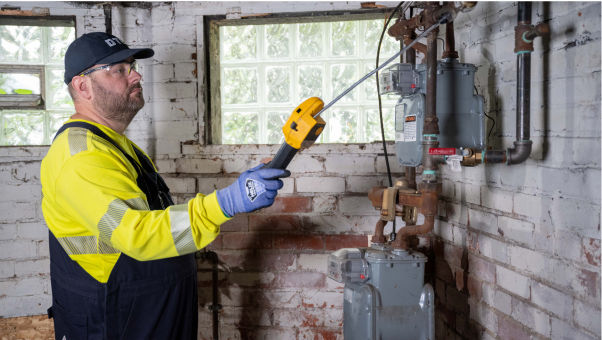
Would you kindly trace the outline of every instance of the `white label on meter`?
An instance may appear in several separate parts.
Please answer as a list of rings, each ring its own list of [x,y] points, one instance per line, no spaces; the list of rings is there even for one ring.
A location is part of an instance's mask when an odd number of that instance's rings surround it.
[[[347,302],[352,303],[353,295],[353,290],[348,288],[345,288],[344,293],[344,298]]]
[[[452,172],[461,172],[461,161],[463,160],[463,156],[459,155],[451,155],[446,157],[446,163],[449,165]]]
[[[404,137],[405,137],[404,141],[408,142],[412,141],[416,141],[417,123],[416,119],[416,115],[409,115],[405,117],[404,126]]]
[[[403,142],[404,140],[404,132],[399,132],[399,131],[395,133],[395,141],[398,142]]]

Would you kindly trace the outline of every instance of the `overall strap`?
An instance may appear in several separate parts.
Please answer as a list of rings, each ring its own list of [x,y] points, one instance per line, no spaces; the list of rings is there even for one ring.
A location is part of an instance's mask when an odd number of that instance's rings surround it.
[[[138,175],[137,183],[142,190],[146,194],[149,205],[151,209],[164,209],[174,204],[173,200],[169,193],[169,189],[159,174],[157,173],[148,157],[134,145],[131,146],[139,160],[139,163],[134,160],[132,156],[127,153],[112,139],[100,129],[92,124],[80,121],[65,123],[57,132],[53,140],[68,128],[73,127],[77,127],[86,129],[109,142],[123,154],[135,169]]]

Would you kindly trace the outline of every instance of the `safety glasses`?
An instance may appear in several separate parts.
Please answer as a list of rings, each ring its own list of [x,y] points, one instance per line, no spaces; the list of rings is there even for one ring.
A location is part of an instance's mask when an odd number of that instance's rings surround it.
[[[80,74],[80,76],[85,76],[90,74],[96,71],[104,70],[112,76],[116,77],[125,76],[129,76],[132,70],[137,71],[137,64],[135,60],[131,62],[123,62],[123,61],[105,65],[99,66],[85,71]]]

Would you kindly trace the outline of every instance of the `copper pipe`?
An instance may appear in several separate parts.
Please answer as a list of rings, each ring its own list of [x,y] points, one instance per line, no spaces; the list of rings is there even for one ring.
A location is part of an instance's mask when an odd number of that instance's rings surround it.
[[[432,213],[432,207],[426,205],[431,205],[435,202],[434,206],[436,210],[437,191],[428,188],[418,193],[411,193],[400,191],[398,194],[396,206],[396,213],[400,215],[404,206],[417,207],[424,215],[425,212]],[[386,189],[385,187],[374,187],[368,192],[368,197],[371,201],[373,206],[377,209],[382,209],[383,194]]]
[[[438,123],[436,113],[436,85],[437,69],[438,65],[437,60],[437,42],[438,28],[429,33],[427,38],[426,69],[426,106],[425,119],[423,131],[423,134],[439,134]]]
[[[454,26],[453,21],[451,21],[446,24],[446,30],[445,49],[442,55],[442,58],[458,58],[458,54],[456,50],[455,49],[455,45]]]
[[[434,227],[435,216],[425,216],[425,220],[424,224],[420,225],[407,226],[401,229],[398,234],[398,238],[392,243],[392,246],[397,249],[402,249],[407,250],[409,247],[408,237],[416,235],[425,234],[431,231]]]
[[[412,189],[416,189],[416,168],[414,167],[406,166],[405,169],[405,178],[408,184],[408,187]]]
[[[398,196],[398,202],[397,207],[407,206],[420,208],[422,205],[422,200],[423,198],[421,193],[414,194],[404,193],[400,193]]]
[[[410,236],[428,233],[433,229],[434,225],[435,216],[437,212],[438,194],[436,190],[426,190],[420,193],[420,203],[419,210],[425,217],[425,222],[421,225],[406,226],[400,230],[397,239],[392,244],[393,248],[408,249],[409,245],[408,238]]]
[[[437,212],[438,196],[438,191],[427,186],[425,188],[421,193],[408,193],[400,191],[398,194],[398,204],[396,204],[396,212],[402,213],[403,206],[408,206],[417,207],[420,213],[425,216],[425,223],[421,225],[407,226],[401,229],[397,238],[392,244],[393,248],[408,249],[408,236],[416,235],[430,232],[433,228],[434,224],[434,220]],[[383,187],[373,187],[370,191],[368,196],[374,207],[378,208],[382,207],[383,192],[387,189]],[[371,242],[376,242],[375,237],[379,236],[379,231],[381,220],[376,225],[374,237]],[[385,224],[382,224],[383,230]]]
[[[418,193],[399,190],[395,209],[396,215],[403,212],[405,206],[416,207],[425,217],[425,222],[421,225],[406,226],[399,231],[399,236],[392,242],[393,248],[408,249],[409,245],[408,237],[429,232],[433,230],[438,201],[438,187],[436,175],[437,164],[433,156],[425,152],[423,156],[423,176]],[[423,149],[428,151],[428,147],[437,147],[439,130],[436,108],[437,49],[437,42],[438,28],[428,34],[426,51],[423,44],[414,45],[416,50],[426,54],[426,109],[424,126],[422,132],[424,136],[423,143]],[[421,26],[429,26],[438,21],[442,15],[450,16],[443,7],[435,3],[428,3],[420,14],[407,20],[403,19],[399,21],[389,29],[388,33],[398,39],[403,38],[405,45],[409,44],[411,35],[415,29]],[[386,188],[382,187],[373,187],[370,191],[368,196],[375,208],[382,208],[383,194]],[[452,45],[448,50],[454,50],[453,25],[446,30],[452,37],[448,43]],[[380,227],[378,222],[376,228]]]
[[[427,46],[421,43],[417,42],[411,47],[415,50],[426,55],[427,51]],[[412,39],[410,35],[405,35],[404,34],[403,39],[405,45],[409,45],[414,39]]]
[[[371,239],[372,244],[373,243],[385,243],[386,239],[384,235],[384,227],[386,226],[387,222],[387,221],[380,219],[382,220],[377,221],[374,234]]]

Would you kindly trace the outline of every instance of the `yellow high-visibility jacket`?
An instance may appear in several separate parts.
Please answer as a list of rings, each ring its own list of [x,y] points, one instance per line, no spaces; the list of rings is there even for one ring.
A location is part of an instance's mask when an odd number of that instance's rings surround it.
[[[221,210],[215,192],[208,195],[199,194],[184,204],[170,206],[164,210],[150,210],[145,194],[137,185],[137,172],[123,154],[107,141],[84,128],[70,127],[57,137],[41,164],[42,208],[47,225],[71,259],[77,262],[84,270],[101,283],[106,283],[121,253],[140,261],[162,259],[191,253],[205,247],[217,237],[220,225],[229,219]],[[133,149],[134,145],[128,138],[103,125],[85,121],[98,127],[134,159],[139,162]]]

